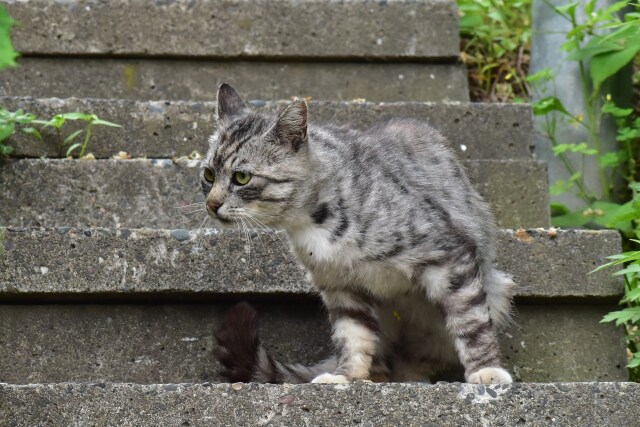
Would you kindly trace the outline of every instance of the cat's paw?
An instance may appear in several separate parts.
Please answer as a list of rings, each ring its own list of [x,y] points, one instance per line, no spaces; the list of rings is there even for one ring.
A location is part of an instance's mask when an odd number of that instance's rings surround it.
[[[499,367],[490,367],[481,369],[471,374],[467,378],[467,382],[475,384],[509,384],[513,382],[511,375],[504,369]]]
[[[313,383],[339,384],[345,384],[350,382],[346,376],[342,375],[337,375],[326,373],[318,376],[311,381]]]

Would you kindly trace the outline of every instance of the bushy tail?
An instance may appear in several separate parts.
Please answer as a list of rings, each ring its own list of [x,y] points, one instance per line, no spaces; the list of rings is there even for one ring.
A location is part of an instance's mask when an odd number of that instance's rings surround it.
[[[231,382],[287,383],[302,383],[309,382],[318,375],[325,373],[332,373],[338,364],[335,357],[330,358],[316,365],[308,367],[297,364],[284,364],[275,360],[260,343],[257,333],[257,311],[249,304],[244,302],[238,304],[231,308],[215,334],[218,344],[217,358],[224,367],[221,374]]]
[[[516,285],[511,276],[501,271],[492,268],[488,276],[488,281],[486,289],[488,302],[491,310],[491,317],[494,324],[499,328],[503,328],[512,322],[511,314],[513,307],[513,298],[515,291]]]

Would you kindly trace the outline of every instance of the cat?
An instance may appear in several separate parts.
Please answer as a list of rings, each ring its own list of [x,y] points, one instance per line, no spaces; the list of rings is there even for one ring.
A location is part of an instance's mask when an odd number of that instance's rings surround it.
[[[257,338],[255,310],[245,302],[232,309],[216,334],[219,345],[218,356],[230,381],[292,383],[346,383],[361,380],[392,381],[431,381],[445,368],[461,364],[468,383],[512,383],[511,375],[501,367],[496,332],[509,318],[514,283],[510,276],[493,268],[495,224],[488,206],[471,184],[464,169],[443,136],[426,123],[407,119],[390,119],[361,132],[345,126],[308,124],[308,105],[304,99],[295,99],[278,115],[271,116],[251,111],[234,88],[222,83],[217,94],[217,127],[199,171],[208,214],[224,227],[231,227],[242,218],[254,218],[268,227],[285,230],[297,259],[304,265],[329,314],[336,355],[314,366],[288,365],[274,360]]]

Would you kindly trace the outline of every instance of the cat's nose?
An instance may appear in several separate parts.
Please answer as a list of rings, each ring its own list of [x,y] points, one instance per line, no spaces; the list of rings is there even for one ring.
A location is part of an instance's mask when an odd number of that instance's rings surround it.
[[[222,203],[219,203],[212,200],[208,200],[210,201],[207,201],[207,207],[211,210],[212,210],[216,215],[218,210],[222,205]]]

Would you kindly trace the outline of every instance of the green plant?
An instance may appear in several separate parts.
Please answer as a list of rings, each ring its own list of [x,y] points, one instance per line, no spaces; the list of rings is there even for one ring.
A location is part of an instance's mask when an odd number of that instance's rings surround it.
[[[57,142],[59,149],[59,155],[72,156],[73,152],[79,149],[77,157],[81,158],[85,155],[92,133],[92,127],[98,125],[114,127],[121,127],[120,125],[110,122],[101,119],[94,114],[88,114],[76,112],[65,113],[56,115],[48,120],[43,120],[37,119],[35,115],[20,110],[13,112],[0,108],[0,155],[7,156],[12,153],[13,149],[8,143],[9,138],[18,131],[25,134],[30,135],[42,141],[41,133],[32,125],[40,125],[44,128],[51,127],[55,129]],[[85,122],[84,128],[77,130],[66,136],[63,135],[62,129],[67,120],[74,121],[80,120]],[[70,145],[75,139],[84,133],[84,137],[83,142]]]
[[[554,155],[558,157],[568,172],[570,179],[557,181],[550,187],[553,195],[571,191],[582,201],[583,207],[574,212],[559,203],[552,204],[552,222],[554,226],[601,228],[613,228],[621,231],[627,239],[622,243],[626,249],[637,249],[640,236],[640,188],[637,159],[640,152],[640,108],[619,108],[605,89],[609,80],[624,67],[631,65],[640,54],[640,12],[627,13],[623,20],[616,14],[630,4],[622,0],[604,8],[597,8],[594,0],[582,4],[577,1],[558,7],[545,3],[571,24],[562,48],[567,54],[567,59],[577,63],[584,103],[580,112],[572,113],[553,95],[543,97],[532,105],[534,113],[543,118],[543,134],[548,138]],[[626,308],[606,315],[602,321],[624,325],[630,356],[629,367],[632,379],[640,380],[640,337],[638,330],[640,323],[640,251],[631,251],[609,257],[612,261],[594,271],[624,263],[624,268],[614,274],[625,278],[625,295],[621,302]],[[585,140],[576,143],[559,140],[557,129],[561,121],[584,130]],[[618,150],[605,150],[601,134],[603,120],[610,120],[616,123]],[[596,160],[600,188],[589,188],[583,176],[583,167],[588,157]],[[553,76],[549,69],[527,77],[527,82],[535,88],[540,82],[553,83]],[[626,181],[628,191],[618,194],[613,183]],[[633,84],[640,84],[640,74],[635,75]],[[578,14],[578,7],[583,7],[582,14]],[[578,15],[584,16],[579,22]]]
[[[35,115],[26,113],[21,109],[13,112],[0,108],[0,156],[8,156],[13,151],[13,147],[7,144],[9,138],[16,132],[17,127],[21,133],[31,135],[41,140],[41,135],[34,127],[29,126],[37,122]]]
[[[614,321],[616,326],[623,326],[625,329],[625,336],[630,355],[629,362],[627,366],[630,370],[631,378],[636,381],[640,380],[640,251],[631,251],[608,257],[611,261],[593,271],[597,271],[619,265],[624,265],[624,268],[614,273],[614,275],[624,277],[625,295],[619,304],[625,306],[622,310],[611,312],[604,316],[601,322],[605,323]],[[640,244],[640,240],[632,239],[633,243]]]
[[[49,121],[42,121],[38,120],[37,122],[45,127],[53,127],[56,131],[60,156],[65,146],[67,148],[65,156],[71,156],[75,150],[80,149],[77,157],[81,158],[85,155],[92,132],[93,126],[100,125],[114,127],[121,127],[120,125],[100,119],[94,114],[88,114],[77,112],[72,112],[55,115]],[[63,138],[61,130],[67,120],[76,121],[78,120],[86,122],[84,129],[77,130]],[[82,143],[76,143],[69,146],[75,139],[84,132],[85,137]]]
[[[632,109],[621,109],[614,104],[610,96],[602,93],[605,83],[622,68],[633,61],[634,56],[640,51],[640,13],[628,13],[623,21],[615,14],[627,5],[626,1],[617,2],[606,8],[600,9],[595,7],[595,0],[584,3],[584,22],[579,22],[577,16],[578,1],[559,7],[549,6],[570,23],[571,28],[562,47],[568,54],[567,59],[577,62],[584,102],[583,112],[571,114],[555,96],[545,96],[532,105],[535,114],[544,118],[543,134],[548,138],[554,154],[559,158],[569,174],[570,179],[556,181],[551,188],[552,195],[572,191],[584,204],[584,208],[577,212],[571,212],[560,204],[552,204],[553,222],[555,226],[582,226],[592,223],[601,226],[620,228],[627,233],[631,231],[626,222],[618,224],[611,221],[625,212],[623,206],[616,202],[629,196],[613,194],[615,180],[622,178],[629,183],[636,181],[636,160],[640,135],[640,121],[634,115]],[[583,158],[577,164],[584,164],[584,158],[591,157],[597,159],[600,189],[589,188],[583,177],[583,170],[571,162],[569,154]],[[609,115],[618,125],[617,139],[622,148],[617,151],[605,151],[600,132],[603,119]],[[587,140],[577,143],[568,143],[557,138],[557,128],[560,120],[585,130]],[[528,77],[527,81],[535,87],[540,82],[554,79],[549,69]]]
[[[18,55],[18,54],[13,48],[10,37],[10,32],[14,22],[8,14],[4,6],[0,4],[0,71],[4,68],[17,66],[15,59]]]
[[[115,127],[121,126],[101,119],[94,114],[88,114],[77,112],[73,112],[55,115],[50,120],[38,120],[34,114],[25,113],[22,109],[12,112],[0,107],[0,156],[7,156],[12,153],[13,149],[8,143],[9,138],[18,130],[22,133],[30,135],[42,140],[40,132],[30,125],[36,124],[55,128],[59,150],[59,155],[63,156],[63,150],[84,132],[84,139],[82,143],[76,143],[68,147],[66,151],[66,156],[72,155],[75,150],[79,149],[78,157],[84,157],[91,137],[93,126],[99,125]],[[16,66],[15,59],[18,55],[13,49],[10,37],[10,31],[13,23],[4,6],[0,4],[0,69]],[[80,120],[85,122],[84,129],[77,130],[64,138],[61,129],[67,120],[75,121]]]
[[[461,58],[468,66],[472,99],[486,101],[508,101],[518,97],[526,97],[527,89],[524,79],[528,69],[530,38],[530,18],[531,0],[457,0],[460,17],[459,23],[462,42],[461,51]]]

